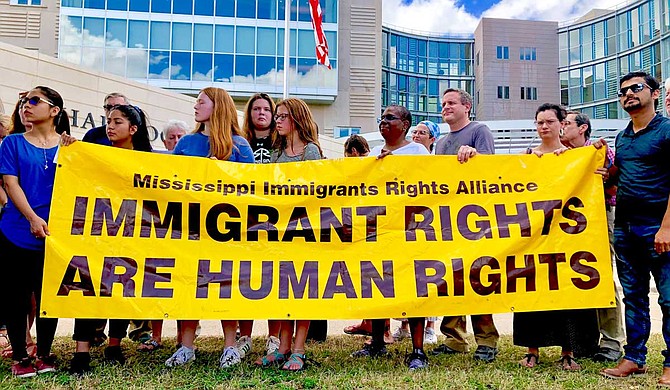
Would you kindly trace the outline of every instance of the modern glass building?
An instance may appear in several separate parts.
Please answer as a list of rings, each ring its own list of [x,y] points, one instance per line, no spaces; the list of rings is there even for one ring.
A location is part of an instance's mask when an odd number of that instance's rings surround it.
[[[643,0],[634,2],[616,10],[595,10],[579,20],[565,23],[558,29],[559,47],[559,73],[561,97],[561,103],[573,109],[578,109],[593,118],[624,118],[625,114],[620,107],[616,94],[621,76],[633,70],[643,70],[653,75],[660,81],[670,76],[670,20],[668,0]]]
[[[382,109],[389,105],[396,104],[407,107],[413,115],[414,124],[427,119],[437,123],[441,122],[441,92],[450,87],[463,89],[474,95],[474,60],[473,53],[474,39],[472,34],[454,35],[421,35],[417,32],[409,32],[386,26],[382,27]]]
[[[281,95],[283,89],[285,0],[62,0],[60,18],[59,57],[68,61],[153,85],[191,94],[207,86],[217,86],[228,90],[234,97],[243,98],[260,91]],[[329,46],[329,55],[333,71],[317,63],[315,53],[315,40],[310,17],[308,0],[293,0],[291,4],[289,88],[291,95],[312,101],[333,102],[338,94],[338,0],[322,0],[323,25]]]

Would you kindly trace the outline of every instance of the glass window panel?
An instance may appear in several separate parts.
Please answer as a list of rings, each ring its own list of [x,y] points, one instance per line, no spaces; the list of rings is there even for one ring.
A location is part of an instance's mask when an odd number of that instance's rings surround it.
[[[105,64],[104,71],[117,75],[125,77],[126,51],[125,47],[123,48],[110,48],[106,49],[105,56]]]
[[[258,0],[258,6],[257,15],[258,19],[264,19],[277,20],[277,0]]]
[[[104,46],[104,19],[98,18],[85,17],[83,25],[84,29],[83,42],[84,46]]]
[[[173,8],[173,13],[176,14],[181,14],[192,15],[193,13],[193,0],[177,0],[179,1],[174,1]]]
[[[62,0],[62,6],[65,7],[81,8],[82,6],[82,0]]]
[[[164,13],[171,13],[171,0],[152,0],[151,3],[151,12]]]
[[[274,73],[276,58],[272,56],[256,56],[256,82],[266,84],[274,84],[275,80],[275,71]]]
[[[246,81],[243,79],[238,78],[240,77],[253,77],[255,73],[255,60],[254,56],[237,55],[235,59],[235,81]]]
[[[216,7],[215,8],[215,12],[216,16],[231,17],[235,16],[235,0],[216,0],[215,3]]]
[[[107,26],[106,35],[106,45],[109,46],[121,47],[125,47],[127,42],[126,37],[126,27],[127,21],[119,19],[106,19]]]
[[[191,73],[191,52],[172,52],[171,57],[171,63],[170,78],[173,80],[189,80]]]
[[[151,21],[151,35],[150,39],[151,45],[149,46],[153,49],[170,49],[170,22],[161,22]]]
[[[105,9],[105,0],[85,0],[84,3],[84,8],[99,9]],[[22,3],[27,5],[27,2]]]
[[[320,4],[322,8],[323,17],[322,21],[325,23],[337,23],[337,12],[338,0],[320,0]]]
[[[130,0],[129,5],[129,10],[131,11],[144,12],[148,12],[149,10],[149,0]]]
[[[139,49],[128,49],[127,52],[127,66],[126,77],[130,78],[141,79],[147,79],[148,54],[147,50]]]
[[[430,41],[428,44],[429,53],[429,57],[437,58],[439,55],[439,43],[434,41]]]
[[[255,36],[255,27],[240,26],[236,26],[236,53],[245,54],[254,54],[256,41]],[[252,71],[250,74],[253,74],[253,68]]]
[[[172,50],[191,50],[192,37],[192,25],[189,23],[172,23]]]
[[[204,53],[193,53],[192,79],[194,81],[207,81],[211,82],[213,79],[213,66],[212,64],[213,58],[212,54]]]
[[[225,25],[215,25],[215,52],[234,53],[234,27]]]
[[[314,32],[311,30],[298,30],[298,57],[315,57],[315,47]]]
[[[211,16],[214,15],[214,0],[195,0],[194,9],[194,14],[197,15]]]
[[[107,0],[107,9],[110,10],[119,10],[124,11],[128,10],[128,0]]]
[[[81,63],[82,45],[74,46],[66,46],[61,44],[59,47],[58,58],[62,59],[71,63],[79,65]]]
[[[214,57],[214,82],[231,82],[233,75],[233,55],[225,54],[216,54]]]
[[[333,31],[325,31],[325,34],[328,45],[329,53],[329,58],[333,59],[338,57],[337,56],[337,48],[338,50],[337,43],[338,45],[337,38],[337,32]]]
[[[66,16],[60,20],[62,20],[61,27],[61,32],[60,43],[64,45],[82,45],[82,26],[83,18],[74,16]]]
[[[199,51],[212,52],[213,48],[213,25],[196,24],[194,25],[193,44],[193,51]]]
[[[256,18],[256,0],[245,0],[243,1],[237,1],[237,17],[246,18]]]
[[[276,29],[272,28],[268,28],[258,27],[257,32],[257,54],[268,55],[275,55],[276,53],[277,42],[276,41]]]
[[[442,58],[448,58],[449,56],[449,44],[447,43],[439,43],[439,57]]]
[[[169,73],[169,51],[157,51],[151,50],[149,54],[149,79],[168,79]]]
[[[103,48],[99,48],[83,47],[82,52],[82,60],[81,64],[86,67],[98,70],[103,68],[103,62],[104,50]]]
[[[437,79],[429,79],[428,81],[429,89],[428,93],[432,96],[439,95],[440,93],[438,81]]]
[[[310,9],[309,4],[309,0],[293,0],[295,4],[295,1],[299,2],[298,16],[298,20],[300,21],[304,21],[308,22],[311,21]]]
[[[128,48],[148,48],[148,36],[149,22],[141,20],[129,20],[128,41]]]

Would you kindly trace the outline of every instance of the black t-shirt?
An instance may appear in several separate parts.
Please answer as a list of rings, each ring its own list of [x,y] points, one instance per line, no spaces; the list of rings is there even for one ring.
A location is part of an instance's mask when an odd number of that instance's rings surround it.
[[[250,145],[254,153],[254,157],[255,163],[270,163],[271,159],[272,151],[272,136],[268,136],[263,138],[257,138],[250,142]]]

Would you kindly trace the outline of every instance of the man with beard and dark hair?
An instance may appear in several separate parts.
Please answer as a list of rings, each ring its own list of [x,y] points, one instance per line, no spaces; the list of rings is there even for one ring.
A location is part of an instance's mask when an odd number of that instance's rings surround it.
[[[670,387],[670,211],[668,207],[670,191],[670,120],[654,112],[660,95],[659,82],[645,72],[631,72],[621,79],[618,94],[620,103],[632,118],[627,127],[617,136],[615,162],[610,172],[614,179],[618,178],[617,205],[615,212],[614,243],[617,256],[617,269],[624,296],[626,335],[625,355],[616,367],[602,370],[601,375],[615,379],[646,373],[646,346],[650,333],[649,291],[650,276],[654,277],[663,314],[662,330],[667,349],[661,352],[664,357],[664,369],[658,385]]]

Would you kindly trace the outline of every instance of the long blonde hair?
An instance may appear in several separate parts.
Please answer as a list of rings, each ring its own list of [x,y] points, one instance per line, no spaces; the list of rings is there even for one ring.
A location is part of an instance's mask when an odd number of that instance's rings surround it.
[[[233,100],[228,93],[224,89],[212,87],[208,87],[199,91],[209,97],[214,104],[214,109],[209,119],[210,127],[210,157],[215,157],[220,160],[228,160],[232,154],[234,146],[232,135],[245,136],[239,125],[237,117],[237,111]],[[196,128],[195,132],[200,132],[205,130],[205,123],[199,123]]]
[[[306,144],[311,143],[316,145],[322,158],[323,158],[323,153],[318,140],[318,126],[314,120],[310,110],[306,103],[302,100],[297,98],[288,98],[277,103],[277,109],[281,106],[285,107],[293,124],[293,131],[296,131],[301,141]],[[277,150],[281,154],[287,146],[287,137],[282,136],[276,131],[273,136],[273,149]]]

